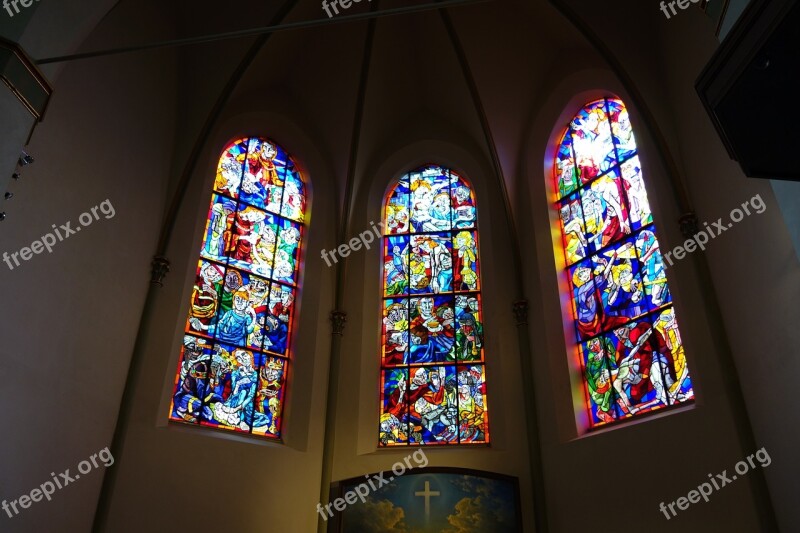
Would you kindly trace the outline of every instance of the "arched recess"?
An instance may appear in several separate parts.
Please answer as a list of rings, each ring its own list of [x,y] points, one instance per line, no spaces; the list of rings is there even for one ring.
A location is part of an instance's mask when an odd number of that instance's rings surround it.
[[[379,441],[381,446],[490,443],[484,347],[483,312],[481,304],[481,262],[479,248],[478,203],[470,183],[455,170],[433,164],[428,164],[409,171],[392,185],[384,200],[381,236],[383,289],[382,294],[381,406]]]
[[[521,386],[516,328],[508,307],[517,295],[509,276],[511,265],[509,234],[504,228],[503,203],[499,190],[492,183],[491,166],[482,150],[468,137],[456,131],[438,130],[436,135],[429,134],[425,140],[396,141],[368,158],[365,168],[358,173],[374,178],[362,182],[355,198],[360,209],[353,210],[352,237],[370,228],[370,222],[380,222],[384,196],[391,184],[410,170],[432,161],[458,170],[473,185],[480,211],[481,258],[483,263],[484,308],[486,337],[486,353],[501,355],[487,358],[491,409],[498,413],[517,409],[524,401],[524,392]],[[340,405],[342,409],[357,413],[357,417],[346,417],[341,420],[337,436],[337,449],[355,448],[360,457],[354,462],[337,466],[334,478],[339,478],[367,470],[374,462],[374,453],[404,455],[402,448],[378,451],[376,428],[380,414],[377,392],[380,380],[381,319],[381,253],[373,243],[371,250],[362,250],[348,256],[348,283],[346,291],[349,311],[347,322],[365,325],[344,338],[342,365],[350,386],[340,388]],[[446,454],[431,456],[432,463],[444,466],[478,465],[500,472],[528,472],[526,438],[520,438],[520,419],[499,416],[491,421],[492,444],[489,450],[477,446],[460,449],[458,459]],[[495,380],[509,385],[493,391],[490,384]],[[530,485],[525,481],[523,491],[528,493]]]
[[[558,231],[561,237],[555,251],[556,263],[561,269],[562,310],[571,317],[574,327],[566,335],[571,354],[578,359],[584,396],[585,420],[594,428],[691,402],[695,395],[667,280],[666,265],[660,250],[653,215],[650,208],[637,144],[626,106],[620,98],[606,97],[585,102],[574,113],[568,124],[561,127],[549,189],[552,207],[559,213]]]
[[[534,350],[542,355],[533,359],[538,393],[550,398],[555,417],[553,430],[563,442],[583,435],[590,426],[583,407],[584,397],[581,380],[581,368],[575,357],[563,357],[574,339],[569,338],[571,319],[561,311],[568,303],[561,298],[569,291],[566,279],[559,274],[563,265],[557,265],[554,251],[560,242],[557,211],[553,209],[551,178],[560,137],[577,110],[586,102],[605,97],[619,97],[629,104],[628,94],[616,77],[599,58],[577,57],[576,68],[560,70],[558,80],[544,95],[536,95],[541,104],[531,117],[522,143],[521,170],[518,187],[523,193],[516,198],[515,210],[528,216],[520,216],[521,230],[530,236],[527,246],[522,247],[524,261],[530,270],[526,276],[526,291],[533,302],[528,323],[531,339],[538,339]],[[643,126],[643,118],[634,106],[629,105],[628,109],[641,151],[639,155],[646,177],[651,209],[656,220],[664,221],[677,220],[680,215],[680,202],[668,171],[661,165],[656,141]],[[661,223],[657,235],[671,243],[683,241],[677,224]],[[680,308],[688,295],[677,286],[672,286],[672,293]],[[674,274],[683,285],[687,281],[681,271]],[[695,379],[704,370],[693,365],[692,369]],[[710,345],[704,337],[700,343],[701,349]]]
[[[304,272],[301,294],[294,303],[299,319],[295,331],[325,331],[328,326],[327,316],[332,298],[332,272],[314,256],[323,245],[334,241],[336,202],[314,202],[315,197],[337,198],[329,163],[319,150],[321,142],[300,124],[280,113],[248,111],[247,100],[251,95],[243,94],[231,103],[232,112],[212,133],[208,145],[224,146],[243,132],[262,132],[269,124],[269,136],[291,154],[300,172],[306,178],[307,196],[307,231],[304,236],[304,247],[308,253],[304,254],[301,268]],[[319,415],[319,406],[311,395],[297,393],[314,388],[315,380],[326,373],[328,357],[327,344],[315,335],[295,335],[295,356],[284,414],[285,422],[282,441],[285,446],[297,450],[306,450],[315,428],[322,426],[323,420]],[[197,165],[197,179],[191,181],[178,216],[176,231],[182,238],[171,239],[167,254],[173,259],[173,270],[186,277],[180,288],[180,297],[176,296],[174,313],[179,313],[192,293],[197,263],[190,258],[197,256],[203,236],[208,208],[206,196],[213,186],[218,163],[218,154],[206,149]],[[171,357],[163,361],[165,376],[155,425],[166,426],[164,411],[169,409],[178,357],[183,341],[182,327],[176,327],[172,338]],[[255,445],[276,446],[272,442],[229,432],[203,431],[204,436],[242,441]],[[171,429],[186,432],[196,428],[173,425]],[[317,294],[318,298],[304,298],[302,294]],[[174,290],[168,284],[165,290]]]
[[[293,159],[281,145],[266,137],[254,135],[238,138],[226,144],[217,167],[188,318],[185,325],[181,362],[175,378],[175,389],[169,415],[169,420],[277,439],[281,439],[285,397],[292,364],[296,319],[295,304],[301,291],[303,239],[307,226],[306,181]]]

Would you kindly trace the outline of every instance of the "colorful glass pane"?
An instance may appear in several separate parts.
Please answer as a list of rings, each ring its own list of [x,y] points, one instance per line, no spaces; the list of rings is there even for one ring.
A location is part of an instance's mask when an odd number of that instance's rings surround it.
[[[616,169],[593,181],[588,187],[581,189],[582,208],[585,222],[586,238],[591,251],[597,251],[611,243],[617,241],[626,234],[630,233],[630,225],[628,221],[627,211],[622,200],[618,171]]]
[[[570,132],[578,173],[582,184],[587,183],[596,177],[603,174],[616,163],[612,133],[605,107],[604,101],[600,100],[587,105],[575,116],[570,125]]]
[[[411,231],[415,233],[421,232],[442,231],[451,229],[450,183],[451,179],[449,171],[440,167],[428,167],[418,172],[414,172],[409,175],[410,195]]]
[[[609,116],[611,120],[611,126],[618,159],[621,163],[636,153],[637,148],[632,128],[627,110],[621,101],[609,98],[608,103]]]
[[[565,132],[558,147],[553,174],[553,187],[557,200],[564,258],[571,294],[569,311],[574,319],[590,426],[595,427],[691,400],[693,391],[645,187],[636,146],[627,111],[621,100],[605,99],[589,103],[580,110]]]
[[[224,196],[213,194],[212,200],[208,215],[201,254],[202,257],[223,263],[227,262],[227,246],[230,237],[237,208],[236,202]]]
[[[617,418],[615,408],[617,395],[613,387],[612,371],[616,370],[613,345],[609,344],[605,337],[600,336],[580,344],[584,374],[584,382],[590,414],[593,424],[612,422]]]
[[[573,195],[560,203],[560,218],[562,233],[564,237],[563,243],[566,254],[567,264],[571,264],[586,257],[587,253],[588,242],[585,237],[586,233],[582,208],[577,195]]]
[[[453,303],[453,295],[446,296],[428,296],[410,299],[410,321],[409,328],[410,346],[409,361],[413,364],[438,363],[453,359],[453,353],[455,334],[455,328]]]
[[[410,438],[410,444],[457,444],[459,440],[453,424],[448,423],[457,416],[455,405],[447,395],[447,387],[454,388],[456,381],[456,367],[452,365],[442,366],[420,367],[411,369],[408,399]]]
[[[276,438],[280,436],[282,406],[284,398],[286,379],[286,362],[283,358],[268,357],[265,364],[260,368],[258,386],[255,398],[255,408],[253,415],[252,430],[253,434]]]
[[[391,235],[408,233],[410,229],[410,216],[409,212],[410,198],[410,191],[408,177],[406,176],[399,181],[387,201],[385,208],[384,228],[386,233]]]
[[[173,420],[279,439],[288,367],[291,361],[291,343],[298,283],[306,204],[304,183],[293,162],[280,146],[260,137],[235,140],[221,155],[216,177],[185,329],[185,336],[170,414]]]
[[[399,368],[395,369],[383,369],[381,387],[382,395],[382,404],[379,428],[379,443],[384,446],[402,444],[407,444],[409,431],[408,422],[408,380],[409,372],[408,368]]]
[[[455,280],[454,285],[455,291],[475,291],[480,290],[479,281],[479,265],[477,247],[477,231],[460,231],[454,234],[453,241],[454,254],[453,261],[453,269]]]
[[[215,343],[212,359],[212,368],[200,419],[201,425],[240,432],[250,433],[253,419],[253,403],[257,387],[257,369],[262,366],[263,355],[256,351],[244,349],[221,343]]]
[[[384,300],[383,325],[383,344],[384,348],[383,359],[383,366],[388,367],[408,364],[409,350],[409,320],[408,299],[401,299],[392,298]]]
[[[457,366],[458,372],[457,384],[458,389],[459,431],[459,439],[461,443],[483,443],[488,442],[488,408],[485,390],[485,367],[481,365],[465,366]]]
[[[213,190],[230,198],[237,199],[243,175],[248,143],[248,139],[240,139],[232,143],[225,151],[219,161]]]
[[[451,184],[451,203],[453,211],[453,227],[460,229],[470,229],[475,228],[477,221],[477,213],[474,194],[471,189],[462,178],[455,173],[451,172],[452,179]]]
[[[225,267],[210,261],[199,260],[191,298],[191,305],[185,329],[187,333],[203,335],[213,337],[213,333],[208,333],[209,329],[214,327],[218,318],[219,310],[219,295],[223,285],[222,281],[225,273]]]
[[[592,264],[588,260],[572,267],[568,270],[570,282],[572,289],[572,308],[579,339],[588,339],[598,334],[601,330],[602,316],[602,309],[595,284]]]
[[[406,235],[390,236],[384,239],[384,263],[383,276],[384,296],[401,295],[409,294],[409,249],[410,237]]]
[[[575,160],[572,148],[572,137],[568,134],[564,139],[558,151],[556,165],[556,170],[558,177],[557,190],[559,199],[571,193],[579,186],[578,172],[575,165]]]
[[[639,316],[649,309],[646,304],[644,290],[639,273],[639,266],[633,241],[627,239],[623,244],[609,248],[597,254],[592,257],[595,288],[600,295],[602,305],[603,329],[609,329],[632,318]]]
[[[427,234],[423,235],[411,235],[410,240],[410,245],[408,261],[410,290],[411,294],[425,294],[451,292],[453,280],[452,247],[450,234]]]
[[[636,249],[640,267],[641,277],[648,303],[651,308],[657,308],[672,301],[667,284],[665,270],[657,239],[651,230],[644,229],[636,237]]]
[[[484,342],[481,305],[476,203],[474,193],[464,178],[449,170],[438,166],[428,166],[409,173],[398,180],[387,196],[384,208],[382,342],[381,357],[382,375],[379,441],[382,446],[417,444],[432,445],[488,442],[484,373]],[[475,366],[456,366],[461,361]]]
[[[305,218],[305,209],[306,203],[305,190],[305,186],[300,177],[298,172],[293,168],[287,168],[285,175],[284,195],[281,210],[281,215],[297,222],[303,223]]]
[[[460,362],[474,362],[483,360],[483,325],[480,297],[479,293],[469,295],[461,294],[455,296],[455,319],[456,323],[455,346],[455,357]]]
[[[185,335],[179,365],[175,381],[173,398],[170,410],[170,418],[196,424],[202,411],[202,404],[206,394],[213,351],[209,340],[189,335]]]
[[[638,157],[633,157],[621,165],[622,177],[631,223],[631,230],[637,230],[653,222],[652,216],[644,184],[642,178],[640,165]]]

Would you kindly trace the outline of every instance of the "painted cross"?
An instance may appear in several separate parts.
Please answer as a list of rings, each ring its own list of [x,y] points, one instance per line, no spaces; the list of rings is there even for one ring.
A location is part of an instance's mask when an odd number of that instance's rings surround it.
[[[439,491],[430,491],[429,481],[425,481],[425,490],[414,492],[415,496],[420,496],[425,497],[425,510],[426,522],[430,517],[430,496],[441,496]]]

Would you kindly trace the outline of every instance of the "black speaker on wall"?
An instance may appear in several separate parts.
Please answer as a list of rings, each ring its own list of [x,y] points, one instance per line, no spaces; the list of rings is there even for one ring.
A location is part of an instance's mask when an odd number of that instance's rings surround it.
[[[800,181],[800,72],[800,0],[752,0],[696,81],[695,87],[732,159],[737,160],[747,177]]]

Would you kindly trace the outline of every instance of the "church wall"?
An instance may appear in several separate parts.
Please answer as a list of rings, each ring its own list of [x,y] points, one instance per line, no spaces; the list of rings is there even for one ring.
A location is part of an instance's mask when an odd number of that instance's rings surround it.
[[[736,366],[758,446],[766,446],[775,462],[765,473],[781,531],[800,530],[800,511],[796,504],[796,477],[800,464],[796,451],[800,445],[800,430],[792,421],[800,405],[793,376],[800,372],[800,360],[792,354],[800,336],[797,331],[800,315],[797,298],[800,293],[800,268],[788,226],[795,223],[782,213],[769,181],[745,177],[738,164],[730,159],[692,85],[718,45],[710,27],[697,17],[682,17],[662,26],[659,31],[660,47],[666,51],[664,68],[670,81],[665,106],[683,111],[674,114],[679,148],[684,162],[689,191],[700,221],[715,221],[719,217],[727,218],[729,211],[757,194],[763,198],[766,208],[762,214],[747,217],[711,243],[706,254]],[[685,270],[686,266],[676,264],[676,273]]]
[[[172,270],[163,289],[158,291],[154,312],[148,319],[142,379],[136,395],[137,410],[126,440],[126,453],[112,507],[109,530],[124,531],[145,527],[166,528],[205,527],[216,509],[226,508],[226,527],[251,532],[256,524],[266,524],[268,516],[270,527],[287,531],[312,531],[316,528],[327,368],[332,274],[315,258],[323,240],[333,240],[334,216],[333,204],[315,200],[331,194],[330,170],[317,148],[320,140],[307,135],[296,123],[277,113],[243,113],[242,101],[233,103],[226,119],[220,122],[198,167],[196,179],[190,184],[167,255],[172,261]],[[245,132],[264,135],[280,143],[296,160],[310,186],[310,224],[305,241],[305,270],[298,302],[295,344],[284,413],[283,444],[268,442],[261,438],[231,435],[225,432],[166,422],[183,334],[183,317],[187,313],[218,156],[229,141]],[[173,513],[175,506],[191,506],[195,496],[211,500],[191,513]],[[140,509],[149,508],[153,514],[141,515]]]
[[[0,262],[0,289],[5,307],[0,327],[0,371],[5,378],[0,395],[7,414],[0,444],[0,485],[3,499],[14,500],[69,468],[74,477],[79,462],[109,447],[149,276],[149,265],[165,200],[161,185],[169,169],[174,128],[173,55],[164,53],[157,56],[133,55],[71,63],[61,68],[46,118],[37,128],[28,149],[37,162],[25,168],[22,180],[14,184],[13,215],[2,223],[2,250],[12,254],[68,221],[75,230],[80,215],[107,199],[114,210],[109,219],[103,213],[89,225],[12,270]],[[41,501],[10,519],[4,511],[0,528],[5,532],[88,531],[91,526],[103,471],[94,470],[52,495],[52,502]],[[107,45],[123,26],[136,23],[145,39],[166,31],[154,10],[136,5],[136,10],[119,10],[99,27],[84,44],[91,48]],[[38,26],[35,20],[24,38],[41,52],[71,52],[53,35],[45,32],[55,23],[51,19]]]
[[[541,113],[533,120],[522,180],[529,193],[518,204],[519,213],[531,213],[530,217],[520,217],[521,233],[535,235],[535,248],[524,250],[530,284],[526,289],[533,302],[530,324],[532,339],[543,339],[534,349],[536,390],[541,420],[549,521],[553,531],[570,531],[597,526],[598,514],[604,516],[604,505],[630,507],[629,519],[618,519],[613,526],[618,531],[673,531],[678,523],[693,530],[713,526],[720,529],[757,530],[757,519],[752,500],[750,480],[742,479],[714,494],[711,504],[698,503],[668,521],[659,510],[659,504],[673,502],[707,479],[707,474],[732,468],[735,463],[753,451],[743,451],[737,442],[734,413],[725,397],[718,344],[705,321],[703,290],[694,276],[667,271],[697,399],[693,405],[589,433],[580,425],[583,395],[580,373],[571,351],[574,341],[569,319],[561,307],[558,287],[566,285],[557,267],[554,251],[560,253],[556,211],[550,206],[552,166],[558,136],[582,104],[595,98],[618,95],[625,101],[631,115],[659,240],[664,250],[681,241],[676,223],[679,213],[668,179],[639,113],[615,77],[606,68],[588,68],[574,72],[559,72],[548,97],[542,100]],[[598,502],[596,512],[575,513],[575,502]]]
[[[364,207],[353,214],[352,235],[369,226],[369,221],[380,221],[384,196],[392,184],[405,173],[425,164],[440,164],[461,173],[472,183],[477,200],[485,340],[487,397],[491,444],[487,446],[426,446],[422,448],[431,466],[468,468],[519,476],[526,531],[531,530],[533,519],[529,503],[532,497],[524,422],[522,383],[520,377],[519,350],[511,305],[515,298],[509,235],[503,213],[502,198],[493,178],[493,171],[484,151],[474,139],[429,114],[425,117],[409,117],[415,125],[414,133],[404,130],[384,146],[369,146],[374,150],[365,154],[364,175],[375,177],[357,193],[355,205]],[[340,413],[337,422],[334,480],[356,477],[371,472],[386,471],[416,450],[417,446],[378,448],[382,288],[381,279],[382,252],[374,248],[351,255],[348,266],[345,307],[350,310],[342,348],[342,368],[339,392]]]
[[[723,521],[738,530],[758,528],[749,487],[740,480],[716,494],[711,504],[696,504],[668,523],[657,511],[657,503],[684,495],[710,472],[720,472],[756,450],[742,450],[732,425],[742,414],[732,408],[722,382],[726,335],[729,339],[758,447],[764,446],[775,463],[764,471],[781,528],[787,530],[797,529],[798,513],[792,501],[795,483],[791,474],[797,471],[797,430],[786,424],[786,413],[793,413],[797,400],[792,391],[793,359],[779,355],[796,340],[797,306],[792,304],[800,287],[797,264],[786,228],[767,181],[745,179],[735,162],[730,161],[694,91],[694,81],[715,47],[712,23],[692,8],[667,21],[655,5],[629,2],[621,9],[604,12],[588,1],[569,2],[610,47],[634,81],[654,115],[688,187],[689,198],[701,222],[727,218],[729,211],[759,193],[768,207],[763,214],[747,217],[711,243],[706,252],[714,287],[705,286],[700,280],[697,254],[683,260],[668,271],[697,396],[695,408],[570,441],[573,445],[607,441],[612,455],[625,444],[613,445],[630,434],[638,447],[646,445],[649,458],[661,451],[652,444],[662,435],[674,434],[664,446],[662,454],[678,454],[675,439],[687,448],[686,457],[666,463],[655,490],[625,492],[643,511],[652,509],[652,525],[657,528],[687,524],[710,524],[723,529]],[[546,104],[534,130],[527,174],[531,188],[529,205],[537,225],[537,261],[542,278],[543,318],[550,320],[557,314],[553,241],[540,210],[546,204],[542,167],[548,181],[550,154],[541,152],[539,147],[554,144],[552,126],[562,126],[579,103],[568,98],[585,90],[610,91],[621,96],[628,105],[641,150],[645,176],[662,251],[683,243],[676,221],[681,214],[639,112],[616,81],[586,73],[571,81],[567,75]],[[561,327],[548,325],[549,361],[565,366]],[[574,425],[571,412],[554,415],[559,424],[558,442],[566,443]],[[576,482],[559,477],[558,486],[572,490]],[[647,469],[659,473],[659,461],[647,460]],[[720,305],[722,322],[715,320],[714,305]],[[547,474],[548,488],[553,484],[553,475]],[[570,524],[581,517],[567,517]]]
[[[337,187],[333,182],[332,163],[326,156],[328,138],[320,134],[319,122],[326,118],[317,114],[311,121],[306,103],[283,84],[285,80],[271,75],[294,57],[288,54],[270,53],[283,36],[275,37],[247,73],[267,73],[271,85],[254,89],[242,80],[213,128],[184,195],[166,255],[172,266],[162,289],[156,291],[140,335],[142,364],[135,388],[134,409],[124,443],[111,504],[108,531],[201,529],[224,519],[226,529],[249,532],[266,526],[281,531],[315,531],[317,522],[330,330],[328,314],[332,306],[333,272],[316,256],[324,241],[327,248],[335,246]],[[310,193],[309,227],[303,243],[306,255],[302,285],[296,305],[295,346],[284,408],[283,444],[166,422],[188,307],[218,158],[227,143],[240,135],[263,135],[279,143],[293,156],[304,173]],[[169,173],[159,181],[171,201],[194,143],[224,85],[251,42],[240,40],[183,48],[176,74],[178,91],[174,112],[179,126],[174,133],[174,150]],[[219,31],[218,24],[205,30]],[[193,34],[203,29],[191,27]]]
[[[337,239],[363,33],[320,28],[297,55],[289,32],[277,34],[267,60],[251,68],[211,134],[186,192],[166,255],[172,265],[163,288],[156,289],[140,332],[142,361],[124,451],[112,467],[117,474],[108,531],[187,530],[220,527],[243,532],[266,527],[280,531],[315,531],[321,474],[335,273],[317,254],[340,245]],[[702,285],[697,252],[667,270],[697,398],[694,405],[585,435],[575,405],[581,377],[570,367],[551,228],[556,216],[547,200],[555,136],[585,99],[616,93],[627,103],[640,147],[648,191],[663,251],[683,242],[676,222],[681,212],[641,113],[618,80],[580,41],[570,50],[519,51],[531,69],[512,71],[513,53],[497,67],[490,63],[494,44],[465,43],[493,127],[510,188],[522,252],[547,503],[550,531],[602,530],[611,522],[615,531],[758,530],[751,473],[668,521],[658,509],[754,451],[742,449],[736,431],[737,417],[723,385],[725,337],[729,338],[759,446],[765,446],[775,463],[764,470],[782,528],[800,530],[800,513],[792,503],[798,431],[790,422],[797,403],[791,381],[798,363],[791,355],[799,309],[789,299],[800,292],[797,262],[768,182],[746,179],[726,154],[691,86],[715,46],[709,23],[688,9],[667,22],[655,4],[626,0],[620,9],[603,10],[588,0],[570,0],[624,63],[650,107],[683,174],[699,221],[712,221],[758,193],[768,205],[765,213],[748,217],[710,244],[706,253],[714,287]],[[14,216],[3,222],[3,249],[12,252],[108,198],[116,209],[115,218],[100,221],[11,272],[0,262],[0,289],[8,306],[1,328],[0,369],[7,378],[0,395],[8,406],[13,438],[0,439],[0,487],[13,499],[110,444],[149,280],[150,263],[163,219],[197,134],[218,94],[248,43],[233,42],[71,63],[57,69],[56,90],[46,121],[38,127],[30,148],[37,160],[19,184]],[[310,184],[310,213],[292,373],[288,387],[283,444],[169,423],[166,419],[217,158],[227,141],[244,133],[272,137],[296,158]],[[533,531],[532,495],[517,337],[511,305],[517,297],[503,201],[473,107],[438,21],[424,20],[441,64],[426,74],[437,80],[436,88],[412,93],[396,82],[416,72],[420,58],[394,44],[406,27],[381,25],[358,155],[348,240],[380,220],[383,197],[391,181],[419,165],[436,162],[462,172],[474,184],[479,210],[491,447],[425,447],[430,466],[471,468],[520,476],[525,531]],[[380,311],[380,256],[375,246],[350,255],[342,308],[349,314],[342,341],[333,466],[333,481],[388,469],[418,448],[377,449]],[[87,531],[91,524],[102,477],[95,471],[38,507],[2,524],[3,531]],[[137,38],[165,38],[172,30],[156,8],[123,2],[85,44],[90,49],[105,47],[135,23]],[[351,51],[350,55],[331,54],[317,72],[302,60],[329,49]],[[312,91],[319,79],[349,79]],[[477,26],[483,21],[457,13],[454,20]],[[318,16],[318,6],[310,4],[297,18]],[[722,322],[714,318],[715,297],[722,309]],[[35,34],[25,37],[47,49]]]

